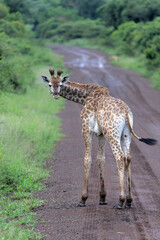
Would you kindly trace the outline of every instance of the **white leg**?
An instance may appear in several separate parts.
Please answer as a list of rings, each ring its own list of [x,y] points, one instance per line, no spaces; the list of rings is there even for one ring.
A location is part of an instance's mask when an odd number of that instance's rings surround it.
[[[120,142],[117,137],[117,139],[115,139],[109,142],[113,153],[116,160],[118,171],[119,176],[120,190],[119,202],[118,204],[114,206],[114,208],[119,209],[123,208],[123,205],[125,201],[124,186],[124,176],[125,160],[125,156],[121,147]]]
[[[125,166],[127,181],[127,188],[126,205],[127,207],[131,207],[132,200],[131,185],[131,163],[130,148],[131,138],[131,134],[129,130],[128,126],[125,126],[125,127],[122,134],[121,139],[121,143],[122,149],[125,155]]]
[[[105,137],[102,135],[97,137],[98,139],[98,151],[97,160],[100,171],[100,194],[99,192],[100,196],[100,205],[105,205],[107,204],[105,200],[106,196],[106,193],[104,183],[104,174],[105,158]]]

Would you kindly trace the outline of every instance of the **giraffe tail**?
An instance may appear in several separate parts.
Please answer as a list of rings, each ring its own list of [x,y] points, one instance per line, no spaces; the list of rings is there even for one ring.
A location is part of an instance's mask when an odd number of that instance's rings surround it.
[[[146,138],[142,138],[135,134],[135,132],[134,132],[132,127],[130,121],[129,115],[127,113],[127,121],[130,131],[134,137],[135,137],[140,141],[145,143],[146,144],[150,145],[154,145],[158,142],[157,141],[156,139]]]

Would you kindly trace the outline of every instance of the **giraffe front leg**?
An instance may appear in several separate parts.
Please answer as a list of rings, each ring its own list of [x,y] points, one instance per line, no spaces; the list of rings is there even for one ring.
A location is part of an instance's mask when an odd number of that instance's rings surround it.
[[[85,149],[84,166],[84,186],[80,202],[79,203],[77,206],[80,207],[84,207],[85,205],[85,203],[88,197],[88,181],[90,169],[92,160],[91,155],[91,149],[92,139],[92,135],[91,133],[87,133],[83,132],[83,135],[85,143]]]
[[[103,135],[101,136],[96,137],[98,138],[98,151],[97,160],[100,171],[100,193],[99,191],[100,196],[100,200],[99,204],[101,205],[105,205],[107,204],[106,199],[106,193],[104,183],[104,174],[105,158],[105,138]]]

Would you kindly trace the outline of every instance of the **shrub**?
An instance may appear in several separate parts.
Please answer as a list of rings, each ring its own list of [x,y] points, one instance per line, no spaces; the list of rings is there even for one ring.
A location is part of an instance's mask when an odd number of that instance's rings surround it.
[[[137,24],[134,22],[127,22],[123,24],[121,24],[118,28],[118,30],[114,31],[112,35],[114,37],[118,40],[116,41],[122,41],[126,42],[130,44],[132,43],[133,36],[133,32],[137,29]]]
[[[93,38],[100,37],[105,30],[105,27],[102,25],[97,21],[86,19],[88,20],[83,20],[77,21],[74,23],[72,22],[64,23],[57,27],[55,30],[51,31],[50,30],[50,35],[54,36],[56,35],[63,38],[63,41],[79,38]]]
[[[59,24],[55,19],[53,16],[52,18],[50,18],[44,22],[40,24],[37,28],[37,33],[38,37],[48,38],[52,36],[50,33],[50,31],[57,28]]]
[[[3,32],[12,37],[23,37],[25,34],[25,28],[24,24],[23,24],[18,21],[12,21],[12,22],[4,20],[1,20],[0,23],[1,27],[0,28],[0,32]]]
[[[7,17],[7,16],[9,13],[9,8],[5,5],[2,3],[0,3],[0,19],[2,19],[6,17]]]
[[[153,46],[149,48],[146,48],[144,52],[147,59],[148,59],[152,60],[156,58],[157,56],[156,48]]]

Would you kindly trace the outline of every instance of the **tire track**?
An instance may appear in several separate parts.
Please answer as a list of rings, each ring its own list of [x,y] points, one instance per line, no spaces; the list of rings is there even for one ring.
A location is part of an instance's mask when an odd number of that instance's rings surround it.
[[[147,240],[158,240],[159,238],[160,227],[159,224],[155,225],[155,222],[159,222],[160,221],[160,217],[159,213],[160,205],[160,191],[159,187],[160,181],[154,173],[151,167],[139,149],[134,142],[132,145],[132,151],[134,151],[134,161],[132,164],[132,184],[134,200],[134,203],[136,211],[132,211],[135,221],[136,219],[136,227],[140,230],[138,231],[143,232],[142,237]],[[153,219],[152,214],[154,214],[154,218]]]

